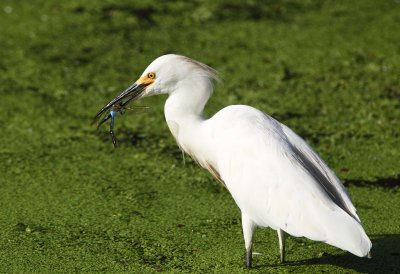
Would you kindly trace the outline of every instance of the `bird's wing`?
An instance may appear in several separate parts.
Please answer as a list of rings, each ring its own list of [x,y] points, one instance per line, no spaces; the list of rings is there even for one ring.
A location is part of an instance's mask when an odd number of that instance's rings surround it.
[[[356,210],[351,201],[343,185],[334,173],[326,164],[312,149],[306,142],[289,128],[286,126],[274,120],[276,127],[280,127],[284,135],[285,141],[291,149],[290,153],[290,157],[314,178],[315,182],[319,184],[324,189],[327,194],[335,203],[337,205],[360,223],[360,220],[356,213]]]
[[[263,113],[253,108],[245,106],[231,106],[216,114],[211,120],[214,120],[210,130],[215,146],[215,167],[242,211],[246,211],[257,224],[275,228],[279,227],[293,235],[304,236],[317,240],[325,240],[325,232],[318,226],[311,228],[314,218],[320,218],[329,216],[329,212],[338,212],[360,222],[355,209],[343,187],[337,177],[308,145],[290,129]]]

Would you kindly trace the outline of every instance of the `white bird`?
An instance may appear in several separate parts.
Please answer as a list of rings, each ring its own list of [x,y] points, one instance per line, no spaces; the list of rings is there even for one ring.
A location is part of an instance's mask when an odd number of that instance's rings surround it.
[[[370,256],[371,242],[364,230],[354,207],[341,182],[334,173],[303,139],[287,127],[268,115],[252,107],[243,105],[234,105],[223,108],[208,120],[203,115],[203,110],[213,91],[213,81],[219,79],[216,71],[204,64],[180,55],[168,54],[155,59],[145,70],[138,80],[98,112],[95,119],[116,105],[124,105],[128,102],[140,98],[160,94],[168,94],[164,109],[166,121],[171,132],[181,149],[188,154],[201,166],[207,170],[226,187],[241,210],[242,224],[246,254],[246,266],[251,267],[253,233],[256,227],[269,227],[277,231],[279,239],[280,261],[284,262],[285,238],[287,234],[297,237],[301,236],[317,241],[321,241],[350,252],[361,257]]]

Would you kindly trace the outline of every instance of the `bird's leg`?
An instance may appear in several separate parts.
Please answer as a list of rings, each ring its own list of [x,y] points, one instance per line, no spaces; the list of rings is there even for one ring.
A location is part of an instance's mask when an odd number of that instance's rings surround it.
[[[278,236],[279,240],[280,258],[280,262],[283,263],[284,263],[285,259],[285,240],[287,235],[286,232],[281,229],[278,229]]]
[[[252,259],[252,240],[255,228],[256,228],[255,223],[250,219],[243,213],[242,214],[242,226],[245,244],[246,254],[246,267],[249,268],[251,267]]]
[[[246,247],[246,259],[245,259],[246,261],[245,262],[246,268],[251,268],[252,262],[252,248],[251,246],[247,249]]]

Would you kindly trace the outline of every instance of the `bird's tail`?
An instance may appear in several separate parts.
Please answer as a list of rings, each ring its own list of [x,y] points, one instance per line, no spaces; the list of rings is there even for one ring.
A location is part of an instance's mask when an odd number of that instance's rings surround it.
[[[345,212],[341,210],[336,210],[335,214],[331,215],[325,220],[327,234],[327,238],[326,243],[348,251],[352,253],[357,256],[362,257],[369,256],[372,244],[369,238],[366,234],[361,224],[356,220]]]

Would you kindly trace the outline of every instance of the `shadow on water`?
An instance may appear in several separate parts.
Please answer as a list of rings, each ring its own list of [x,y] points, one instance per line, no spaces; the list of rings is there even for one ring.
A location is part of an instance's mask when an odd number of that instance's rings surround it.
[[[365,186],[389,188],[395,188],[400,186],[400,174],[396,174],[398,175],[392,177],[378,178],[374,180],[368,181],[360,179],[345,180],[344,182],[343,182],[346,187],[351,186]]]
[[[372,259],[362,258],[357,257],[353,254],[347,253],[339,255],[326,255],[322,257],[295,261],[288,261],[283,265],[290,266],[309,266],[313,265],[317,266],[330,265],[335,265],[346,269],[350,269],[364,273],[400,273],[400,234],[385,234],[379,235],[370,236],[373,244],[372,253]],[[258,267],[260,268],[269,267],[281,267],[282,265],[278,263],[279,264],[264,265]]]

